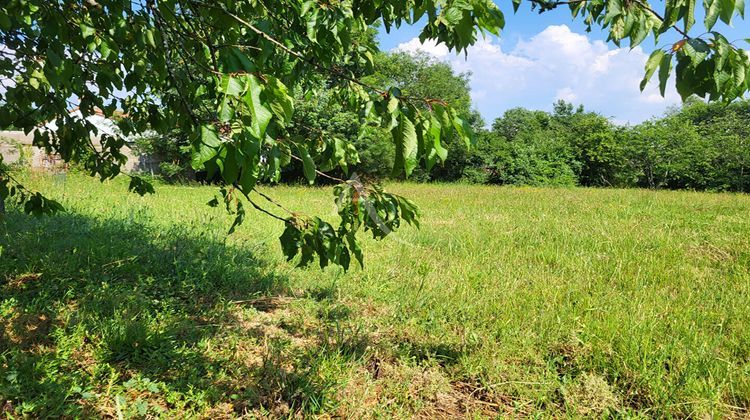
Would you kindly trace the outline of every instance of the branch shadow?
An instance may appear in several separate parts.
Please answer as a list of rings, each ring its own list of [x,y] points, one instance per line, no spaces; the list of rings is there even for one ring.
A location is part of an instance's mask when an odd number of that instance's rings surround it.
[[[233,301],[262,301],[291,295],[288,279],[249,250],[228,244],[224,238],[190,226],[156,227],[130,220],[92,218],[70,212],[37,219],[11,210],[0,224],[0,391],[0,415],[25,414],[72,417],[117,415],[102,407],[120,407],[120,398],[127,398],[133,415],[155,415],[172,410],[196,413],[219,404],[235,414],[276,405],[314,411],[326,397],[331,385],[321,381],[315,363],[321,353],[342,354],[347,357],[361,357],[368,339],[364,333],[339,332],[336,340],[323,340],[306,330],[308,345],[298,347],[290,360],[289,351],[258,329],[241,327],[246,323]],[[220,342],[230,329],[242,328],[245,339],[226,344],[231,351],[213,352],[206,348],[211,339]],[[238,363],[234,355],[245,346],[260,355],[257,363]],[[141,403],[160,393],[156,406]],[[125,397],[111,392],[112,387],[125,387]],[[346,317],[346,312],[336,313],[336,322]],[[238,385],[243,377],[248,383]]]

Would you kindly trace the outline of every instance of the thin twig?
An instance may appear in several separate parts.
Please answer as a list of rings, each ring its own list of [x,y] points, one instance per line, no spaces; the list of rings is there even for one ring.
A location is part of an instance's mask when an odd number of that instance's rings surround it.
[[[284,218],[274,214],[258,205],[250,198],[248,194],[241,189],[239,187],[235,186],[236,189],[242,193],[242,194],[253,207],[257,210],[269,216],[281,221],[285,222],[289,222],[291,220],[288,218]]]
[[[389,96],[389,92],[377,88],[353,77],[348,76],[341,71],[334,68],[328,68],[306,57],[300,53],[291,49],[267,33],[261,30],[249,22],[236,15],[228,10],[224,6],[220,6],[193,1],[194,4],[222,11],[228,16],[249,29],[262,38],[270,42],[277,47],[288,54],[318,69],[319,70],[363,87],[375,93],[385,97]],[[445,101],[433,98],[418,98],[407,96],[401,96],[398,98],[407,101],[414,101],[423,102],[429,105],[432,103],[439,103],[445,105]]]
[[[295,213],[287,209],[279,203],[277,202],[267,195],[261,192],[255,188],[254,187],[252,191],[253,191],[271,203],[292,215],[296,214]]]
[[[635,0],[635,3],[639,4],[643,8],[648,11],[652,14],[657,18],[663,22],[665,22],[665,18],[657,12],[651,8],[648,4],[644,3],[640,0]],[[681,29],[675,24],[671,25],[671,27],[681,34],[686,39],[692,39],[686,32]]]
[[[348,181],[327,174],[316,169],[315,170],[316,173],[321,176],[340,183],[345,183]],[[303,160],[297,156],[292,154],[291,153],[291,158],[296,160],[300,162],[303,162]]]

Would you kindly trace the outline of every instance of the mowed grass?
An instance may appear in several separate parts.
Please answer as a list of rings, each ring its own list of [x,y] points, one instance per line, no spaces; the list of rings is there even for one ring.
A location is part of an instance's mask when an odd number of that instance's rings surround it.
[[[283,226],[267,216],[252,211],[235,235],[225,236],[232,217],[205,205],[216,191],[213,187],[158,186],[156,195],[143,198],[127,193],[124,179],[105,183],[74,175],[50,177],[28,176],[25,182],[62,201],[68,211],[53,217],[33,218],[11,209],[0,229],[0,403],[3,416],[154,417],[218,418],[239,416],[454,417],[538,416],[573,417],[747,417],[750,406],[750,195],[631,190],[507,188],[455,185],[393,184],[388,189],[412,198],[423,210],[422,230],[406,227],[384,241],[364,240],[365,269],[297,269],[282,259],[277,239]],[[288,208],[336,220],[330,188],[276,187],[263,189]]]

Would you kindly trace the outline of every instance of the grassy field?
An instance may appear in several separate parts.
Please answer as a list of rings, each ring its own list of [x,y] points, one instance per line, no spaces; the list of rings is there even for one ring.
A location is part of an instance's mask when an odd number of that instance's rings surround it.
[[[508,188],[449,185],[392,185],[388,188],[413,199],[423,208],[423,229],[404,228],[386,241],[365,240],[365,269],[297,269],[282,260],[277,238],[283,226],[254,211],[234,236],[225,237],[232,218],[220,210],[205,206],[215,188],[159,186],[156,195],[143,198],[126,193],[125,180],[101,184],[85,177],[31,177],[26,182],[63,202],[68,212],[39,220],[11,210],[0,230],[0,415],[64,416],[183,417],[281,416],[310,415],[362,417],[614,416],[619,417],[749,416],[750,401],[750,195],[625,190]],[[290,208],[326,215],[336,222],[330,189],[278,187],[266,190]]]

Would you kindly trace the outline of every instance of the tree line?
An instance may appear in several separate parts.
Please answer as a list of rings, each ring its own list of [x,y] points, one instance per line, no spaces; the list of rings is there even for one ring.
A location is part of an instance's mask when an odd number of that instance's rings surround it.
[[[470,74],[455,74],[449,65],[422,54],[384,53],[376,56],[374,71],[363,79],[379,86],[402,89],[404,95],[438,98],[451,104],[475,130],[475,143],[468,148],[456,136],[446,143],[448,155],[444,163],[430,169],[416,168],[410,179],[425,182],[462,182],[505,185],[627,187],[707,190],[744,192],[750,190],[750,102],[712,103],[690,98],[683,106],[669,110],[665,115],[636,125],[618,125],[601,115],[562,101],[555,103],[551,112],[518,108],[511,109],[488,125],[472,107],[469,86]],[[354,146],[352,161],[357,161],[346,174],[339,168],[320,168],[338,179],[356,174],[360,178],[382,180],[402,177],[393,175],[395,149],[385,129],[379,126],[361,126],[356,115],[323,90],[322,94],[298,99],[293,125],[300,136],[313,131],[322,136],[342,137]],[[160,154],[164,158],[161,175],[168,180],[186,180],[196,175],[190,171],[189,139],[175,132],[169,137],[145,137],[138,144],[144,152]],[[281,182],[297,182],[304,179],[304,166],[299,162],[292,162],[281,174]]]
[[[682,107],[670,110],[665,115],[634,126],[618,126],[599,114],[561,102],[556,103],[552,112],[512,109],[494,121],[491,128],[480,132],[477,145],[459,162],[461,178],[472,182],[519,185],[550,185],[684,189],[746,192],[750,184],[749,169],[750,103],[745,101],[728,104],[707,104],[698,100],[689,100]]]

